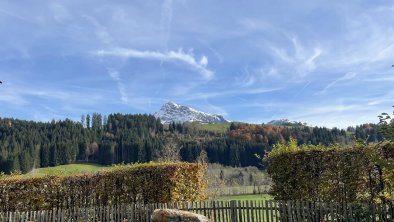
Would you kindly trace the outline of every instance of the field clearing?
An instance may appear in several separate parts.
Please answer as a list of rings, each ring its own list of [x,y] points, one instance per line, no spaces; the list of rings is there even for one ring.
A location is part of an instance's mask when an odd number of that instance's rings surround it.
[[[251,201],[260,200],[258,201],[265,200],[272,200],[273,198],[271,195],[267,194],[257,194],[255,195],[242,195],[224,196],[220,196],[212,199],[212,200],[219,201],[229,201],[233,200],[242,201],[246,200]]]
[[[231,122],[227,123],[217,124],[198,124],[198,126],[199,128],[204,130],[216,132],[221,133],[227,133],[231,124]]]
[[[207,188],[208,192],[216,194],[220,196],[243,195],[262,194],[268,193],[272,187],[269,185],[252,186],[248,186],[244,185],[246,186],[231,186],[219,188]]]
[[[27,174],[24,175],[28,176],[38,176],[67,175],[73,175],[83,173],[95,172],[111,168],[111,166],[105,166],[94,164],[83,163],[79,164],[73,164],[63,165],[52,167],[48,167],[35,169]]]

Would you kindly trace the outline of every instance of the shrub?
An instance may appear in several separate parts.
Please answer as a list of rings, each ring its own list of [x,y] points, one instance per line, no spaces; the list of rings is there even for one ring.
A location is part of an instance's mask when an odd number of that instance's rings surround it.
[[[371,202],[383,202],[393,200],[393,160],[394,156],[393,147],[391,143],[367,144],[360,144],[353,147],[341,147],[333,145],[329,147],[308,145],[298,147],[295,141],[291,141],[287,144],[275,145],[273,151],[266,156],[266,160],[268,163],[268,172],[271,176],[273,181],[272,193],[276,199],[287,200],[293,200],[297,199],[317,201],[352,202],[356,201]]]
[[[113,169],[92,174],[86,174],[70,176],[54,176],[23,178],[20,176],[12,176],[6,177],[0,180],[0,211],[6,211],[50,209],[54,207],[64,208],[127,203],[135,202],[154,203],[159,203],[179,201],[191,201],[205,199],[205,182],[203,177],[206,166],[201,164],[183,163],[150,163],[148,164],[142,164],[118,166]]]

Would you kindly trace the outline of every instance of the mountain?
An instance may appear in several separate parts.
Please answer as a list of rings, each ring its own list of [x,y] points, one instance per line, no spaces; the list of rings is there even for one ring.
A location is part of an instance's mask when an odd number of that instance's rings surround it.
[[[173,102],[168,102],[161,107],[159,111],[155,113],[155,117],[160,118],[162,123],[179,122],[183,123],[184,122],[190,122],[211,123],[224,123],[228,122],[223,116],[215,114],[211,114],[199,111],[189,107],[177,104]]]
[[[304,125],[305,127],[307,124],[308,123],[303,123],[299,122],[291,121],[287,119],[280,119],[278,120],[271,120],[271,121],[267,123],[267,125],[280,126],[292,126],[296,125],[300,126]]]

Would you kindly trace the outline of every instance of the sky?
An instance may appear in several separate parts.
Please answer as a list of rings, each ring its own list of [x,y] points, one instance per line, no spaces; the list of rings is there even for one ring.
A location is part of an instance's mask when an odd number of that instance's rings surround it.
[[[305,0],[301,1],[253,0],[246,1],[178,0],[56,0],[52,1],[2,0],[0,4],[0,79],[3,83],[0,87],[0,116],[39,121],[66,119],[79,120],[82,114],[96,112],[104,114],[115,113],[153,113],[159,110],[162,104],[171,101],[207,112],[221,114],[228,120],[258,123],[285,118],[318,126],[340,127],[378,121],[377,116],[383,112],[391,112],[394,104],[394,34],[394,4],[393,0],[364,1],[358,0],[334,1]]]

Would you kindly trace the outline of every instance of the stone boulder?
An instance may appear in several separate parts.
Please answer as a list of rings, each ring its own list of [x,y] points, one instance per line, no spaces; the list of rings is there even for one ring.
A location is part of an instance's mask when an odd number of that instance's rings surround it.
[[[179,210],[173,209],[155,209],[151,217],[152,221],[153,222],[209,222],[209,221],[205,216],[186,211]]]

